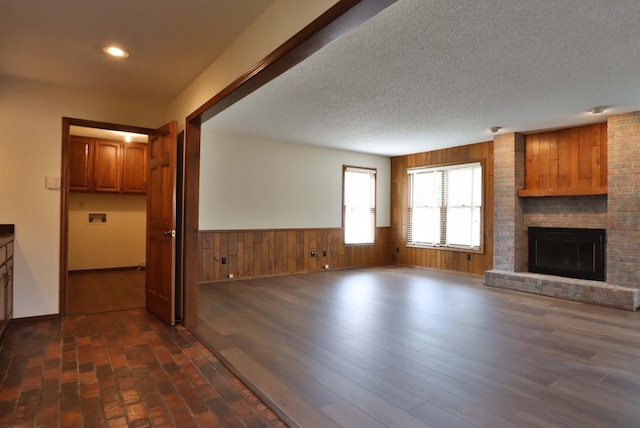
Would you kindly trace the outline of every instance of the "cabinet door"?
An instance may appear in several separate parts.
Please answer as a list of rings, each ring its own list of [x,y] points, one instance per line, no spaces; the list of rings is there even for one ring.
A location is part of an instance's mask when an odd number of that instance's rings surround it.
[[[125,143],[123,146],[123,174],[122,191],[125,193],[135,193],[142,194],[146,193],[147,155],[147,144],[143,143]]]
[[[99,192],[104,192],[119,193],[121,190],[121,143],[107,140],[95,140],[94,147],[94,191]]]
[[[88,191],[92,190],[93,184],[93,140],[83,137],[71,136],[69,142],[69,191]]]

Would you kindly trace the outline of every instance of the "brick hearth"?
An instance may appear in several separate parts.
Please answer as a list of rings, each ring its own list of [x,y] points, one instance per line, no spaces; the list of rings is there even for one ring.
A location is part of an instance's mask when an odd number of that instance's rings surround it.
[[[517,190],[524,187],[524,137],[519,134],[498,135],[494,141],[494,172],[495,176],[494,199],[494,269],[485,273],[485,285],[630,310],[634,310],[640,306],[640,272],[638,264],[640,257],[640,172],[636,171],[640,166],[640,112],[611,116],[608,120],[607,164],[608,168],[608,196],[590,196],[523,198],[517,197]],[[590,281],[537,274],[527,272],[527,230],[528,226],[606,228],[606,281]]]

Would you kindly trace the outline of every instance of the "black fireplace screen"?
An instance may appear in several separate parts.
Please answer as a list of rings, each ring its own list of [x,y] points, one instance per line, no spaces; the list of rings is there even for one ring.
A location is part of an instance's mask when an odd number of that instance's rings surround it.
[[[605,229],[544,228],[540,227],[529,227],[528,231],[529,243],[529,271],[574,278],[604,281]]]

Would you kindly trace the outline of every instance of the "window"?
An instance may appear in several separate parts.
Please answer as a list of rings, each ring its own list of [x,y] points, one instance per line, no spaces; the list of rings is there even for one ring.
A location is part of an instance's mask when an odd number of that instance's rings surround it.
[[[408,245],[461,248],[475,250],[479,250],[481,245],[482,226],[482,166],[480,162],[429,168],[408,169],[409,204]]]
[[[343,170],[343,215],[345,244],[369,244],[374,243],[375,237],[376,185],[376,169],[361,168],[345,166]]]

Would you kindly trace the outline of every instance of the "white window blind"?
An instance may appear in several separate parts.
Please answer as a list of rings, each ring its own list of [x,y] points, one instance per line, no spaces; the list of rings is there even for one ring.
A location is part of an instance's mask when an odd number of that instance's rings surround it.
[[[361,168],[345,166],[343,184],[344,188],[343,195],[343,206],[344,230],[345,244],[369,244],[374,243],[375,239],[376,184],[376,169]]]
[[[478,162],[465,164],[437,167],[408,169],[409,212],[408,233],[408,245],[423,246],[464,248],[477,250],[481,247],[482,221],[482,164]]]

